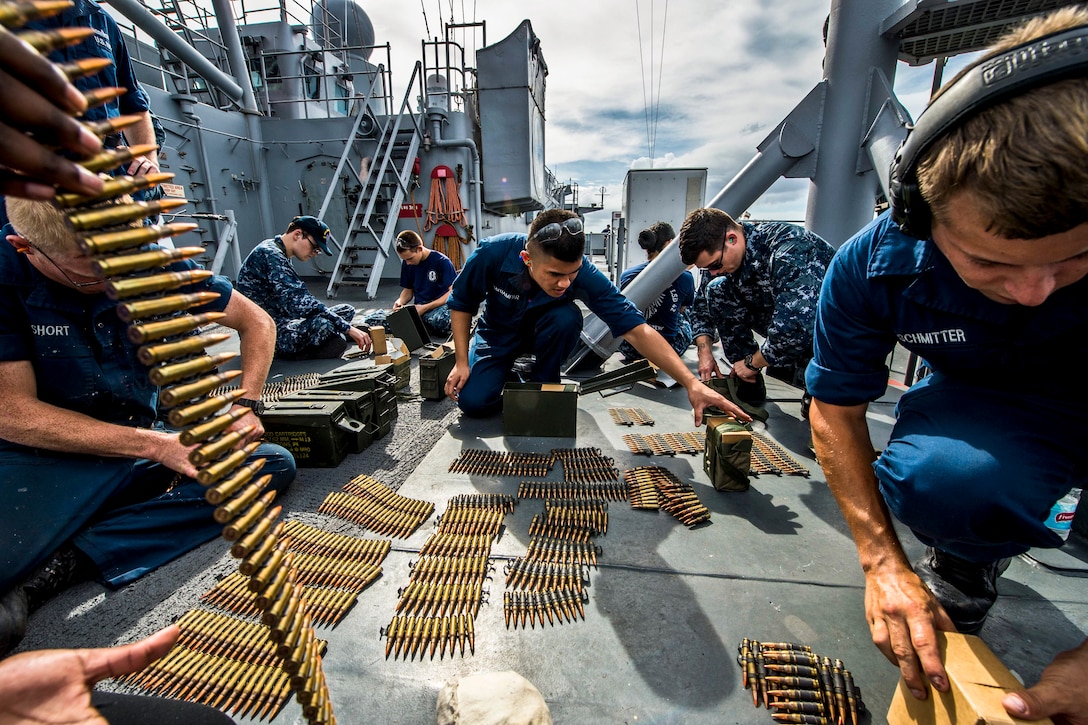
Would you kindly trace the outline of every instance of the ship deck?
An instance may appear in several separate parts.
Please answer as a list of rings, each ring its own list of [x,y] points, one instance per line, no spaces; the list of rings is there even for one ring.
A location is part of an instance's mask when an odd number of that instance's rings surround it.
[[[461,418],[451,401],[402,400],[391,434],[332,469],[306,468],[281,500],[286,518],[368,538],[376,534],[315,512],[325,495],[363,472],[409,496],[434,503],[437,517],[452,496],[467,493],[517,493],[520,478],[449,473],[450,464],[467,448],[548,453],[553,448],[597,447],[622,470],[660,465],[691,485],[712,516],[709,522],[690,529],[663,511],[636,510],[620,500],[609,503],[607,532],[593,540],[601,548],[597,566],[589,568],[584,620],[508,629],[503,616],[504,566],[527,551],[531,517],[544,511],[541,499],[520,500],[491,549],[494,569],[475,623],[474,652],[388,656],[381,631],[393,617],[399,590],[409,582],[409,567],[433,529],[434,516],[407,538],[393,540],[380,577],[360,594],[357,602],[337,626],[317,628],[329,645],[323,661],[337,719],[342,723],[433,723],[437,695],[444,683],[473,673],[512,670],[529,679],[543,694],[555,723],[609,723],[772,722],[767,710],[754,710],[751,693],[743,688],[736,656],[741,638],[804,643],[818,654],[840,659],[853,675],[869,713],[862,722],[884,722],[899,673],[871,644],[863,608],[863,579],[851,538],[810,448],[809,426],[799,416],[799,391],[771,380],[768,423],[755,427],[806,469],[807,475],[759,475],[746,493],[717,493],[703,472],[701,455],[646,456],[630,452],[622,437],[629,433],[696,432],[684,392],[640,383],[623,392],[580,396],[575,438],[504,437],[501,417],[482,420]],[[200,596],[237,565],[218,539],[116,592],[95,583],[78,584],[35,613],[22,648],[108,646],[143,636],[201,604]],[[1082,641],[1088,629],[1087,546],[1075,537],[1063,550],[1015,560],[999,582],[1000,598],[980,636],[1023,680],[1034,681],[1055,653]],[[887,440],[900,387],[891,384],[885,397],[870,407],[869,424],[877,447]],[[655,420],[654,427],[616,425],[608,412],[615,407],[643,407]],[[283,375],[332,368],[328,363],[277,363],[272,373]],[[270,721],[277,724],[302,722],[301,707],[292,699]],[[398,289],[385,283],[376,301],[354,302],[360,309],[389,306]],[[899,532],[912,558],[923,548],[907,530]],[[419,391],[418,359],[413,356],[410,390]],[[892,373],[902,379],[902,361],[895,360]],[[335,301],[353,302],[349,289]],[[695,368],[694,350],[684,358]],[[605,369],[620,365],[615,355]],[[562,478],[558,468],[546,480]]]

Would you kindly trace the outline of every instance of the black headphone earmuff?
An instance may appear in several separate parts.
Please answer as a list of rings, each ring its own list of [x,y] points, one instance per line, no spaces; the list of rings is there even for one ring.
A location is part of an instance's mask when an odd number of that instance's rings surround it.
[[[917,165],[922,155],[942,136],[966,118],[994,104],[1035,87],[1043,86],[1053,82],[1083,75],[1088,68],[1088,27],[1082,26],[1041,37],[1008,50],[973,66],[947,88],[925,109],[900,146],[891,165],[888,188],[892,218],[904,233],[919,238],[930,237],[931,213],[919,190],[916,175]]]

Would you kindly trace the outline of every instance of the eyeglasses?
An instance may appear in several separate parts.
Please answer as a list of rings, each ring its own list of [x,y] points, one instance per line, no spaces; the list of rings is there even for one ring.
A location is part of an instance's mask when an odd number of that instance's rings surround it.
[[[319,254],[323,251],[322,250],[315,239],[312,235],[307,234],[306,238],[310,245],[313,251]]]
[[[728,234],[722,241],[722,242],[717,261],[702,268],[703,269],[710,272],[715,272],[721,270],[724,265],[724,254],[728,241]]]
[[[571,236],[583,233],[583,225],[579,218],[575,217],[566,220],[561,223],[555,222],[545,225],[538,230],[534,236],[535,240],[543,243],[559,240],[565,230]]]
[[[101,279],[88,282],[79,283],[74,281],[64,268],[57,263],[39,247],[32,244],[28,244],[33,248],[53,265],[64,277],[69,284],[75,288],[84,288],[102,284],[106,281]]]

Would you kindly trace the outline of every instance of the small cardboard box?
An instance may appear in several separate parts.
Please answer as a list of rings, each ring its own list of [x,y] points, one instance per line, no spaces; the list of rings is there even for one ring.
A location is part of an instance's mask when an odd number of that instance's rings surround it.
[[[396,390],[400,390],[409,386],[411,374],[411,359],[408,345],[397,338],[388,338],[388,354],[374,356],[374,364],[378,366],[392,364],[392,369],[397,379]]]
[[[891,725],[1010,725],[1028,722],[1009,715],[1000,703],[1004,695],[1023,687],[986,645],[976,636],[938,631],[937,636],[942,660],[949,678],[950,690],[944,694],[931,688],[927,700],[918,700],[912,696],[901,678],[888,711],[887,722]],[[1032,723],[1053,723],[1047,718]]]
[[[372,350],[374,355],[382,355],[387,353],[386,333],[384,326],[376,325],[369,328],[368,332],[371,338],[372,344]]]
[[[426,344],[430,344],[430,337],[422,320],[414,305],[406,305],[392,312],[387,316],[386,321],[392,334],[404,341],[409,351],[413,352]]]
[[[576,438],[578,389],[577,384],[547,383],[506,383],[503,392],[503,412],[504,434],[510,436],[558,437]]]

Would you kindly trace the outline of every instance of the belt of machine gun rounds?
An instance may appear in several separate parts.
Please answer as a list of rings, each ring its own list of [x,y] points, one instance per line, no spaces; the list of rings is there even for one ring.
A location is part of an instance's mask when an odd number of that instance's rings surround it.
[[[658,466],[647,466],[625,470],[624,475],[632,508],[647,509],[661,509],[671,514],[686,526],[693,527],[710,520],[710,510],[700,501],[691,484],[682,481],[666,468]]]
[[[434,509],[433,503],[401,496],[383,484],[365,474],[361,474],[345,484],[339,492],[330,492],[319,507],[318,512],[347,520],[386,536],[407,537],[430,516]]]
[[[627,434],[622,437],[631,452],[637,454],[654,455],[698,454],[704,450],[704,440],[700,433],[692,432],[681,432],[679,433]]]
[[[317,725],[336,723],[321,662],[324,643],[316,638],[301,584],[294,582],[293,556],[275,541],[285,527],[276,521],[282,508],[272,505],[276,493],[263,491],[271,476],[259,476],[263,461],[241,465],[256,446],[236,447],[250,431],[225,432],[245,411],[221,414],[220,410],[245,394],[241,390],[218,395],[208,395],[239,377],[240,371],[218,373],[215,368],[236,356],[232,353],[206,355],[206,348],[225,339],[225,335],[198,335],[198,328],[224,318],[222,313],[192,314],[186,311],[216,299],[215,292],[184,293],[177,290],[213,276],[205,270],[161,271],[166,266],[204,254],[203,246],[148,250],[145,245],[197,229],[197,224],[183,223],[131,226],[150,216],[167,213],[189,202],[183,199],[112,203],[118,197],[163,183],[174,175],[163,173],[106,179],[103,192],[91,195],[57,192],[54,203],[64,213],[82,251],[92,258],[94,271],[105,280],[105,294],[118,303],[117,315],[129,325],[127,332],[154,385],[164,387],[159,398],[172,425],[185,428],[180,440],[196,447],[189,458],[199,472],[197,480],[208,488],[207,496],[235,556],[248,558],[255,574],[246,581],[251,597],[264,602],[262,622],[275,648],[275,666],[232,661],[179,646],[145,670],[124,680],[172,697],[182,697],[265,718],[278,710],[293,690],[307,722]],[[95,32],[92,28],[62,28],[46,31],[18,31],[25,22],[59,13],[71,3],[0,0],[0,24],[42,54],[83,42]],[[76,162],[91,172],[106,172],[157,148],[153,144],[105,150]],[[140,115],[125,115],[83,125],[99,138],[116,134],[140,120]],[[98,58],[88,58],[57,66],[70,80],[98,73],[111,62]],[[97,107],[123,94],[123,88],[100,88],[84,93],[90,107]],[[270,633],[279,632],[283,638],[277,643]],[[268,662],[269,642],[261,661]]]
[[[491,543],[500,532],[503,519],[518,501],[512,496],[496,494],[464,494],[450,499],[447,509],[437,521],[437,530],[421,547],[419,559],[410,565],[409,584],[398,591],[398,603],[389,625],[380,629],[378,634],[386,637],[386,657],[414,659],[418,652],[421,662],[428,651],[432,661],[437,651],[440,659],[445,657],[447,646],[452,658],[459,647],[463,658],[467,644],[470,653],[474,655],[475,643],[474,620],[488,591],[484,589],[485,580],[489,578]]]
[[[643,408],[609,408],[608,411],[614,422],[618,425],[624,425],[628,426],[639,425],[646,425],[651,426],[655,425],[655,421]]]
[[[819,725],[859,725],[859,714],[865,710],[859,689],[855,685],[850,671],[845,669],[841,660],[815,654],[808,646],[791,643],[763,643],[745,638],[738,647],[738,663],[741,668],[744,687],[752,691],[753,705],[757,707],[762,705],[773,711],[771,717],[775,722]]]

